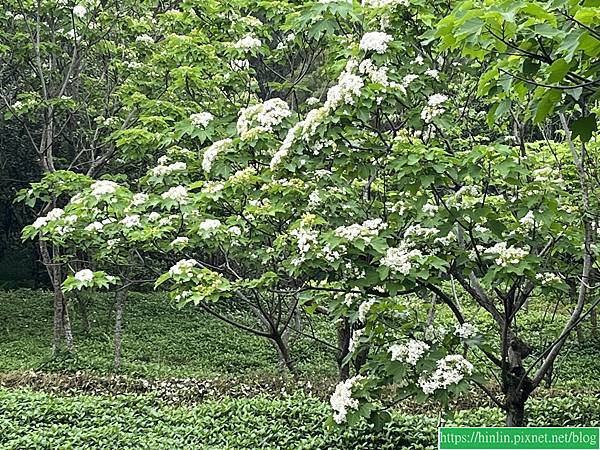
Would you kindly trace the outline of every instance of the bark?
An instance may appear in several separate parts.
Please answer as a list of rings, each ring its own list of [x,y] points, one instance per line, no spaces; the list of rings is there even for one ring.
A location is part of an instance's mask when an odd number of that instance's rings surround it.
[[[297,376],[297,370],[290,354],[289,347],[287,344],[286,340],[282,335],[278,333],[274,333],[271,339],[275,346],[278,352],[279,358],[283,366],[287,368],[292,375]]]
[[[127,296],[127,289],[121,289],[115,293],[115,323],[114,346],[114,366],[116,370],[120,369],[122,356],[122,341],[123,319],[123,315],[124,307]]]
[[[64,295],[62,295],[62,318],[63,330],[66,344],[68,352],[72,354],[74,347],[73,341],[73,337],[69,315],[68,306],[68,301]]]
[[[52,348],[53,358],[59,355],[63,336],[64,336],[67,342],[67,349],[72,352],[73,346],[73,339],[70,330],[70,324],[68,321],[68,311],[65,312],[66,306],[64,295],[61,288],[62,276],[60,266],[54,262],[54,257],[57,252],[56,248],[52,249],[54,254],[51,257],[47,241],[39,240],[39,247],[42,261],[46,268],[53,288],[54,300],[54,304]],[[65,327],[66,320],[68,325]]]
[[[508,347],[508,372],[504,376],[504,391],[506,398],[506,425],[512,427],[520,427],[525,425],[525,404],[530,395],[533,390],[533,386],[523,366],[522,360],[531,353],[531,347],[517,338],[512,338]]]
[[[351,336],[351,328],[347,318],[343,318],[343,322],[337,327],[338,341],[338,348],[339,350],[336,356],[338,366],[339,380],[343,381],[349,378],[349,364],[347,363],[344,364],[343,361],[349,353],[349,347]]]
[[[591,334],[593,338],[597,337],[597,313],[596,308],[593,308],[590,314]]]

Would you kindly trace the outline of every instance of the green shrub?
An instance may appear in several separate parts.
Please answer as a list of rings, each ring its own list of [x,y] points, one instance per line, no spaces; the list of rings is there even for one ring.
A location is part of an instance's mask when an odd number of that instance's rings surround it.
[[[393,414],[392,421],[376,432],[372,426],[362,422],[350,429],[330,429],[324,424],[329,412],[328,405],[314,397],[298,394],[278,399],[271,399],[259,396],[247,399],[224,398],[218,401],[207,401],[195,406],[169,406],[149,396],[83,396],[63,397],[23,390],[0,390],[0,449],[87,448],[218,449],[357,449],[361,450],[432,449],[437,447],[437,419],[423,415]],[[569,398],[533,399],[530,404],[530,426],[600,426],[600,399],[588,395]],[[481,408],[457,413],[452,423],[465,426],[500,426],[504,421],[500,409]]]

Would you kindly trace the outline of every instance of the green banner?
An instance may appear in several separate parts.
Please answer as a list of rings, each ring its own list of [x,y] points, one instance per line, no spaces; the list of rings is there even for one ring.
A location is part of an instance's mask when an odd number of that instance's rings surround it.
[[[583,427],[547,428],[519,427],[493,428],[461,427],[462,428],[445,427],[439,429],[438,438],[438,446],[439,450],[450,449],[472,449],[536,449],[541,450],[562,449],[572,450],[579,449],[600,450],[600,428]]]

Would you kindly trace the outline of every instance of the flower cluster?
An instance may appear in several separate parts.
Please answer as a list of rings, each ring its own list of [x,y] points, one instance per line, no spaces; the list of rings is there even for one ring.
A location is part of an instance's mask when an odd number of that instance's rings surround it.
[[[364,221],[362,224],[354,224],[347,226],[343,226],[337,227],[334,231],[335,235],[349,241],[353,241],[360,238],[361,239],[368,243],[388,226],[381,219],[377,218]]]
[[[499,242],[492,247],[485,249],[484,253],[489,254],[496,255],[495,262],[499,266],[506,267],[510,264],[518,264],[522,260],[528,255],[528,251],[514,246],[510,246],[505,242]]]
[[[184,203],[187,201],[188,193],[187,188],[183,186],[177,186],[171,188],[167,191],[162,194],[162,199],[169,199],[180,203]]]
[[[535,216],[533,212],[534,211],[529,211],[526,215],[519,220],[520,223],[525,231],[529,231],[535,228],[536,224]]]
[[[98,198],[104,195],[109,195],[115,193],[118,187],[117,183],[111,181],[105,180],[99,180],[94,182],[91,186],[91,192],[94,197]]]
[[[359,404],[358,400],[352,397],[352,390],[356,384],[365,378],[359,374],[342,382],[338,383],[330,399],[331,408],[335,411],[333,419],[336,423],[341,424],[345,422],[349,410],[355,410],[358,408]]]
[[[214,116],[209,112],[202,112],[198,113],[195,113],[190,116],[190,121],[192,125],[198,128],[204,128],[213,120]]]
[[[94,272],[89,269],[84,269],[75,273],[74,276],[75,279],[81,282],[87,282],[92,281],[94,277]]]
[[[421,118],[425,123],[430,123],[434,117],[438,116],[444,113],[445,109],[441,105],[448,100],[448,97],[442,94],[434,94],[429,97],[427,105],[423,109],[421,113]]]
[[[408,6],[409,4],[409,0],[362,0],[361,6],[366,7],[370,7],[379,8],[383,7],[399,5]]]
[[[412,245],[406,241],[401,241],[397,247],[391,247],[387,249],[386,254],[380,261],[380,265],[383,266],[389,267],[392,272],[399,273],[403,275],[408,275],[413,266],[413,262],[416,258],[424,256],[420,250],[412,248]]]
[[[260,47],[262,44],[261,40],[251,35],[246,35],[246,36],[239,40],[234,44],[234,47],[238,49],[247,50]]]
[[[213,163],[218,154],[228,147],[232,142],[231,138],[226,138],[213,143],[210,147],[208,147],[205,151],[203,155],[202,165],[203,171],[210,172]]]
[[[198,261],[194,259],[183,259],[178,262],[169,269],[169,274],[172,276],[178,276],[185,275],[190,278],[193,274],[192,269],[198,265]]]
[[[314,135],[318,127],[331,112],[343,104],[353,105],[356,97],[360,96],[365,81],[359,76],[352,73],[359,65],[358,61],[352,59],[347,62],[345,69],[338,78],[337,84],[329,88],[327,94],[327,98],[323,106],[312,110],[306,116],[305,120],[299,122],[289,129],[284,140],[279,149],[274,155],[270,163],[271,170],[277,167],[289,153],[294,142],[301,136],[306,142]]]
[[[426,351],[430,349],[430,346],[426,343],[422,341],[411,339],[405,344],[395,344],[391,346],[388,351],[391,353],[391,361],[398,361],[407,363],[413,366],[422,358]]]
[[[75,5],[73,9],[73,15],[79,18],[82,18],[86,16],[87,10],[83,5]]]
[[[155,167],[151,171],[152,175],[156,177],[170,175],[171,173],[185,171],[187,167],[186,162],[175,162],[171,164],[166,165],[161,164]]]
[[[140,219],[139,215],[128,215],[123,219],[119,222],[125,227],[128,228],[132,228],[140,225]]]
[[[150,36],[146,34],[143,34],[136,37],[136,41],[137,43],[150,44],[154,43],[154,39]]]
[[[546,273],[537,273],[535,277],[541,284],[543,286],[550,284],[558,283],[562,281],[561,277],[553,273],[549,272],[544,272]]]
[[[375,299],[369,299],[371,300],[364,301],[359,305],[357,319],[358,317],[358,320],[364,323],[369,312],[371,308],[375,303]]]
[[[246,140],[253,137],[258,133],[263,132],[272,132],[274,126],[278,125],[286,118],[291,116],[291,112],[287,103],[283,100],[279,98],[274,98],[261,103],[250,106],[241,110],[237,124],[237,130],[242,140]],[[257,125],[252,127],[253,123]]]
[[[206,219],[199,224],[199,229],[202,231],[211,231],[217,229],[221,224],[221,222],[217,219]]]
[[[45,226],[50,222],[58,219],[63,216],[64,212],[61,208],[54,208],[53,210],[49,211],[47,215],[37,218],[32,225],[32,228],[39,229]]]
[[[476,326],[466,322],[462,324],[455,324],[455,330],[454,334],[458,337],[462,339],[469,339],[474,337],[478,335],[479,331]]]
[[[438,361],[435,371],[428,376],[424,375],[419,378],[418,383],[425,394],[432,394],[439,389],[444,389],[453,384],[456,384],[463,380],[467,375],[471,375],[473,371],[473,365],[462,356],[457,354],[451,354]]]
[[[359,48],[364,51],[368,51],[372,50],[380,54],[384,54],[387,49],[389,41],[390,43],[393,39],[392,35],[382,32],[369,32],[364,34],[360,41]]]

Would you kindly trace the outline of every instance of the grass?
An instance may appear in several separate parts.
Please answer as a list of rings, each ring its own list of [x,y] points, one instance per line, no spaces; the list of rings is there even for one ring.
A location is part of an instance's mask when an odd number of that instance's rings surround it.
[[[376,449],[380,450],[403,449],[436,449],[437,418],[424,415],[393,413],[391,421],[378,431],[363,421],[348,430],[328,427],[324,420],[328,414],[328,407],[317,398],[299,393],[277,399],[262,397],[235,399],[226,397],[217,401],[209,400],[197,405],[170,406],[150,396],[118,396],[114,397],[81,395],[69,397],[23,390],[0,390],[0,449],[94,449],[98,448],[131,449],[147,448],[156,449],[307,449]],[[600,399],[589,396],[580,396],[573,399],[536,399],[531,402],[533,426],[600,426]],[[498,426],[502,424],[502,412],[492,408],[477,408],[460,412],[446,425],[473,426]]]
[[[180,310],[172,307],[161,295],[133,293],[126,304],[122,372],[134,376],[153,378],[187,377],[200,378],[239,376],[272,376],[282,374],[275,349],[265,340],[234,328],[225,324],[197,308],[189,307]],[[91,371],[95,373],[109,373],[113,371],[113,299],[106,295],[96,295],[88,306],[91,329],[89,336],[84,333],[74,303],[70,308],[75,340],[76,352],[73,358],[50,361],[50,346],[52,330],[52,297],[48,292],[22,289],[3,293],[0,314],[0,345],[4,350],[0,356],[0,372],[35,370]],[[327,377],[335,374],[335,364],[332,355],[310,340],[303,338],[292,343],[293,354],[302,373],[311,377]],[[333,339],[332,331],[322,324],[317,324],[317,330],[327,339]]]
[[[278,364],[275,350],[266,341],[235,329],[191,306],[181,310],[172,308],[164,298],[155,294],[132,294],[126,308],[122,375],[113,377],[113,301],[109,295],[96,295],[89,306],[91,333],[84,333],[76,310],[72,304],[71,314],[76,342],[76,356],[52,361],[49,350],[52,328],[52,298],[48,292],[23,289],[2,293],[0,315],[0,383],[13,389],[0,388],[0,449],[90,448],[215,449],[405,449],[436,449],[437,416],[423,404],[417,410],[412,402],[401,405],[381,431],[363,422],[354,428],[345,430],[328,428],[324,423],[331,412],[322,394],[328,390],[335,375],[334,357],[310,340],[300,339],[293,343],[293,353],[305,380],[323,384],[320,389],[307,389],[304,382],[291,382]],[[559,392],[540,390],[528,403],[531,426],[600,426],[600,365],[597,360],[600,349],[600,341],[590,339],[582,346],[571,339],[566,355],[557,362]],[[496,408],[480,407],[484,403],[473,398],[449,420],[458,425],[497,426],[503,423],[503,413]],[[543,343],[559,328],[543,324],[543,312],[532,309],[526,317],[528,329],[533,330]],[[334,343],[335,331],[324,322],[316,322],[316,329],[321,338]],[[490,324],[480,322],[482,330]]]

